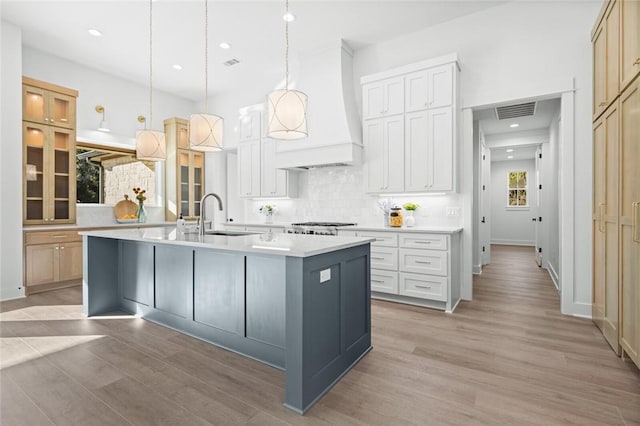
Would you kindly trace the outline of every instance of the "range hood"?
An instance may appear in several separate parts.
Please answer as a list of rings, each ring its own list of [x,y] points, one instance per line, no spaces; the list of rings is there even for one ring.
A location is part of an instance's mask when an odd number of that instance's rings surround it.
[[[353,73],[352,69],[353,53],[349,46],[342,40],[331,46],[301,57],[300,68],[300,77],[296,88],[308,95],[309,100],[307,118],[309,137],[293,141],[277,141],[276,167],[286,169],[303,169],[342,165],[356,165],[362,162],[363,150],[360,119],[357,112],[353,87]]]

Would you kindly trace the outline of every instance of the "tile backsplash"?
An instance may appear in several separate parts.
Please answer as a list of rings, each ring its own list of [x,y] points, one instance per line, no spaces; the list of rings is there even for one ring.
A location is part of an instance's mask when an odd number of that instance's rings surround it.
[[[346,222],[355,222],[361,225],[383,225],[383,212],[378,208],[377,203],[381,197],[365,194],[364,187],[362,166],[344,166],[340,167],[316,168],[300,173],[298,180],[298,197],[291,199],[266,199],[245,201],[245,222],[263,222],[264,218],[259,211],[260,206],[267,204],[275,204],[277,208],[274,222],[288,222],[324,220]],[[445,195],[408,195],[390,197],[394,203],[400,206],[406,202],[415,202],[421,206],[415,213],[416,226],[460,226],[462,222],[462,198],[457,194]],[[458,216],[447,216],[447,207],[458,207]]]

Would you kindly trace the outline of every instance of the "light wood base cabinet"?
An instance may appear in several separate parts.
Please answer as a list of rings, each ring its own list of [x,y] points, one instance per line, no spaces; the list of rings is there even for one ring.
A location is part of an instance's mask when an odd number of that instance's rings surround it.
[[[75,231],[46,231],[42,232],[25,232],[25,281],[26,295],[45,289],[53,288],[50,284],[64,283],[58,287],[66,285],[74,285],[76,280],[82,279],[83,274],[82,265],[82,245],[81,236]]]

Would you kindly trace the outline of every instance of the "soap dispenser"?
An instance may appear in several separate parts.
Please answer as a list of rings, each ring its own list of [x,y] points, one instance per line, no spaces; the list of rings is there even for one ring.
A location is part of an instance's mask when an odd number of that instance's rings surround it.
[[[178,232],[183,233],[185,232],[185,227],[186,227],[184,218],[183,217],[182,213],[181,212],[177,221],[176,228]]]

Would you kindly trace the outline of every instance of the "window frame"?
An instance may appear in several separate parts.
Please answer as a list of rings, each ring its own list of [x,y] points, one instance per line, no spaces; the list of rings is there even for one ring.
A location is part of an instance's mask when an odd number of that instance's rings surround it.
[[[529,174],[527,170],[511,170],[507,172],[506,181],[506,210],[530,210],[529,195]],[[509,205],[511,191],[525,191],[526,204],[522,205]],[[510,182],[510,178],[513,173],[524,173],[526,183],[527,184],[523,187],[518,186],[516,178],[516,186],[511,188]],[[517,193],[516,193],[516,202],[518,202]]]

